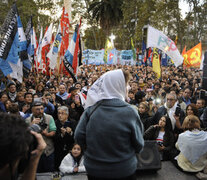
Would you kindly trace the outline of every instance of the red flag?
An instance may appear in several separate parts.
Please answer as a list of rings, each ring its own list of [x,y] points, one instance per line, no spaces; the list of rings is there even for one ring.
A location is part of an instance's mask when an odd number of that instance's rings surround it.
[[[77,35],[76,43],[75,48],[73,60],[73,62],[72,66],[74,70],[74,74],[76,74],[76,72],[78,65],[78,56],[79,46],[80,34],[81,20],[80,18],[80,23],[78,28]]]
[[[63,10],[61,18],[61,23],[60,21],[61,25],[62,38],[61,42],[60,53],[61,56],[64,56],[67,49],[68,49],[69,41],[69,29],[70,25],[69,22],[69,18],[68,13],[66,13],[65,9],[63,6]]]

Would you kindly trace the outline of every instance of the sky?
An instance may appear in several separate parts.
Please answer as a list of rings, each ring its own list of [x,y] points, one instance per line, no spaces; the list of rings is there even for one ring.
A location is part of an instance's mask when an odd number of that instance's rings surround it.
[[[180,0],[179,4],[179,8],[181,9],[182,18],[185,18],[186,14],[190,9],[189,5],[185,2],[187,1],[181,0]],[[58,8],[58,12],[59,11],[56,16],[56,17],[60,17],[62,12],[62,11],[63,10]],[[56,1],[58,0],[53,0]],[[203,0],[200,1],[202,2]]]
[[[181,10],[182,18],[185,18],[186,16],[186,14],[190,9],[189,5],[186,3],[186,1],[181,0],[179,3],[179,7]]]

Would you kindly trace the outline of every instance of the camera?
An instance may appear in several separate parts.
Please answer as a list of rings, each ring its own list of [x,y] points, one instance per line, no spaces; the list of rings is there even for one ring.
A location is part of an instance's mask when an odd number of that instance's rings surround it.
[[[207,91],[205,90],[200,90],[199,95],[199,99],[204,99],[205,101],[205,105],[207,102]]]
[[[178,116],[180,116],[181,108],[178,106],[177,106],[175,111],[175,115]]]

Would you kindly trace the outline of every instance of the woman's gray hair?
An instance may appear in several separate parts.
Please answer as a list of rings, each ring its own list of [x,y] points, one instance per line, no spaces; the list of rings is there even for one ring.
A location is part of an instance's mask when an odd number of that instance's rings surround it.
[[[60,106],[59,108],[58,106],[58,111],[61,110],[65,111],[67,115],[68,113],[69,115],[68,107],[64,106]]]

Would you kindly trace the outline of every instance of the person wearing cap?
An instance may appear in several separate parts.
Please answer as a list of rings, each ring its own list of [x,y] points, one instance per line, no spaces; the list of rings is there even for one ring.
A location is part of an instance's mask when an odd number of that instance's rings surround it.
[[[16,84],[14,82],[10,82],[7,87],[8,87],[8,95],[9,99],[13,102],[15,102],[16,96],[17,95],[16,88]]]
[[[44,107],[42,102],[40,101],[34,101],[32,105],[32,113],[25,121],[30,125],[34,124],[38,124],[41,127],[42,131],[41,133],[47,145],[47,146],[42,155],[38,166],[37,172],[41,173],[42,172],[52,172],[54,169],[54,145],[53,138],[55,135],[56,131],[56,127],[55,122],[52,116],[44,113]]]

